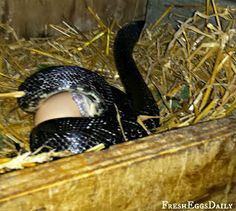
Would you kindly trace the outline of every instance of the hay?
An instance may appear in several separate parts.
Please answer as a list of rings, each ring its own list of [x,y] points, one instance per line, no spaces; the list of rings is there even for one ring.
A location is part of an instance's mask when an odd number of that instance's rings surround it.
[[[236,39],[235,18],[233,14],[235,8],[230,9],[216,6],[214,1],[207,1],[205,11],[196,13],[185,21],[180,23],[177,30],[171,25],[162,21],[163,17],[172,11],[170,7],[157,22],[147,28],[135,49],[134,55],[141,73],[152,91],[161,110],[160,119],[161,125],[155,132],[160,132],[222,117],[232,114],[236,107],[236,57],[235,53]],[[77,65],[95,71],[106,78],[109,83],[118,88],[123,89],[113,61],[112,45],[118,26],[115,20],[110,26],[106,26],[90,7],[88,10],[98,23],[97,29],[87,33],[82,33],[74,26],[65,22],[60,25],[50,25],[61,35],[50,38],[34,38],[29,40],[19,39],[13,29],[7,25],[0,25],[2,30],[0,48],[0,85],[1,89],[0,100],[0,132],[0,171],[3,172],[8,169],[15,169],[13,164],[15,161],[15,168],[22,168],[33,163],[47,161],[56,155],[51,152],[46,156],[39,156],[35,160],[35,155],[29,152],[28,136],[32,127],[32,116],[21,111],[17,106],[16,98],[25,93],[17,93],[17,88],[20,83],[39,68],[51,65]],[[28,159],[16,159],[20,156]],[[140,117],[142,120],[149,117]]]

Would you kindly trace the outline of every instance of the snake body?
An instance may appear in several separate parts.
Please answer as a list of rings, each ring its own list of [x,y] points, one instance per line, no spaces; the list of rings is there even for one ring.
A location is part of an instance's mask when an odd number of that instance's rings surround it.
[[[159,110],[153,97],[138,70],[132,56],[133,48],[138,40],[144,24],[144,21],[135,21],[123,27],[119,30],[114,43],[114,55],[117,68],[122,82],[127,93],[125,93],[110,85],[100,76],[96,73],[81,67],[75,66],[59,66],[49,67],[35,73],[29,77],[20,85],[19,90],[25,92],[25,96],[18,99],[19,106],[26,112],[35,112],[39,107],[41,102],[47,99],[54,94],[67,91],[72,93],[79,102],[81,97],[87,100],[93,109],[93,115],[78,117],[67,117],[48,120],[41,123],[32,129],[30,136],[30,147],[33,152],[43,145],[58,151],[63,150],[68,150],[75,154],[84,152],[86,150],[101,143],[108,147],[114,144],[122,143],[126,139],[131,140],[146,136],[147,132],[141,125],[137,123],[137,115],[159,115]],[[144,122],[149,130],[160,125],[158,119],[151,119]],[[79,108],[83,110],[83,102]]]

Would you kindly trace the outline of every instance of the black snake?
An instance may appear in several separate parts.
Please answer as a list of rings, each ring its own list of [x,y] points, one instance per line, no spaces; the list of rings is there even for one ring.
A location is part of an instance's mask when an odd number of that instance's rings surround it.
[[[42,146],[47,146],[57,151],[62,150],[68,150],[74,153],[81,153],[92,147],[102,143],[107,147],[111,145],[123,142],[125,139],[130,140],[146,136],[147,132],[137,121],[138,115],[147,115],[154,116],[159,115],[159,110],[153,97],[138,70],[132,56],[133,48],[138,40],[145,21],[134,21],[119,30],[114,43],[114,56],[116,65],[122,82],[127,93],[125,93],[111,86],[100,76],[94,72],[77,66],[54,66],[46,68],[35,73],[29,77],[20,85],[19,90],[25,92],[25,96],[18,99],[19,106],[26,112],[35,112],[41,102],[54,94],[67,91],[70,92],[83,115],[82,117],[72,117],[51,119],[43,122],[33,128],[30,135],[30,145],[32,152]],[[152,129],[160,125],[158,119],[150,119],[144,122],[148,129]],[[86,109],[86,105],[90,106],[90,109]],[[94,112],[90,115],[89,110]],[[119,119],[117,116],[117,111],[119,114]]]

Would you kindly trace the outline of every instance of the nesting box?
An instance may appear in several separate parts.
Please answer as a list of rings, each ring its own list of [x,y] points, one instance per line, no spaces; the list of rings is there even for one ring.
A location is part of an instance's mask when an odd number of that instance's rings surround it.
[[[148,136],[144,138],[113,146],[108,149],[97,152],[88,152],[23,169],[5,173],[0,175],[0,210],[6,211],[25,210],[43,211],[50,210],[79,210],[83,211],[102,210],[120,211],[127,210],[145,210],[150,211],[174,209],[185,210],[185,209],[200,210],[214,209],[219,210],[227,209],[236,210],[236,117],[228,117],[199,123],[194,125]],[[56,36],[53,31],[48,29],[48,24],[57,24],[63,20],[74,23],[81,31],[89,31],[95,26],[94,20],[85,12],[86,4],[92,5],[100,18],[109,22],[110,13],[114,13],[114,17],[122,24],[136,18],[144,17],[147,1],[112,1],[105,0],[99,1],[84,1],[80,0],[62,1],[51,0],[47,1],[24,1],[11,0],[1,2],[1,17],[3,22],[8,22],[15,28],[16,36],[28,38],[35,37]]]
[[[86,153],[62,159],[26,169],[0,175],[1,192],[0,203],[1,210],[100,210],[159,210],[166,209],[174,203],[189,203],[194,200],[196,208],[199,204],[216,203],[232,203],[235,208],[236,191],[235,184],[236,180],[235,169],[236,144],[235,135],[236,119],[221,119],[152,136],[135,141],[111,147],[110,149],[98,152]]]

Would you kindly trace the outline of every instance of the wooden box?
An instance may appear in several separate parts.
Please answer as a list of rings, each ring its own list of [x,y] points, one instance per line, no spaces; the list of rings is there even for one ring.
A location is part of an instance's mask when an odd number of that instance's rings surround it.
[[[102,210],[145,210],[149,211],[167,209],[166,203],[183,203],[194,200],[195,204],[212,202],[217,203],[233,203],[234,211],[236,203],[236,173],[235,169],[236,157],[236,119],[225,118],[159,134],[123,144],[114,146],[107,150],[82,154],[62,159],[23,170],[7,173],[0,176],[0,209],[5,211],[26,210],[79,210],[83,211]]]
[[[69,210],[84,211],[104,211],[143,210],[150,211],[174,209],[184,210],[188,206],[193,210],[203,210],[215,205],[215,210],[221,210],[221,205],[236,211],[236,118],[224,118],[154,135],[137,140],[114,146],[109,149],[98,152],[90,152],[62,159],[32,167],[7,173],[0,175],[0,211],[28,210],[37,211],[65,211]],[[92,1],[72,0],[68,1],[46,0],[38,1],[16,0],[0,1],[0,11],[1,21],[11,23],[20,37],[32,37],[45,36],[51,33],[44,23],[58,23],[64,18],[71,21],[83,30],[90,30],[94,23],[84,12],[85,3],[92,4],[101,17],[108,17],[112,11],[121,22],[126,22],[135,16],[140,17],[144,16],[146,1],[136,1],[132,0],[126,1]],[[129,5],[136,5],[124,15],[121,11]]]

